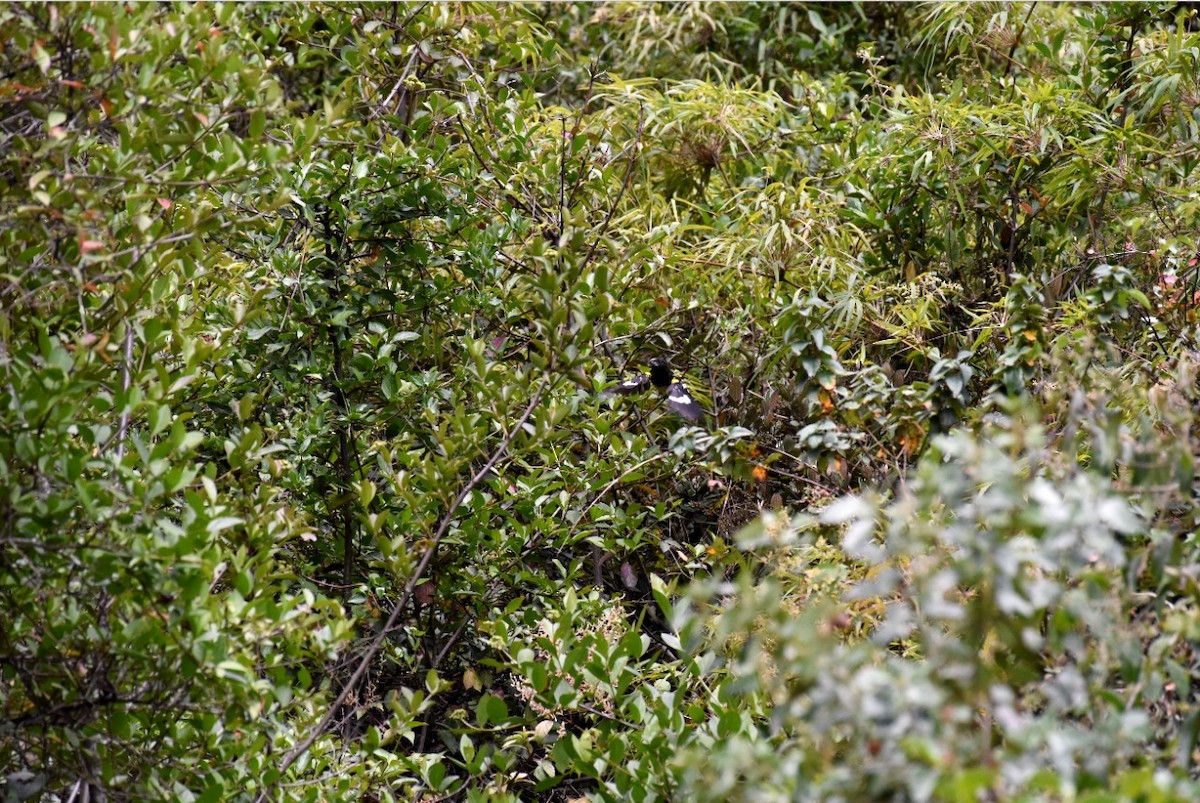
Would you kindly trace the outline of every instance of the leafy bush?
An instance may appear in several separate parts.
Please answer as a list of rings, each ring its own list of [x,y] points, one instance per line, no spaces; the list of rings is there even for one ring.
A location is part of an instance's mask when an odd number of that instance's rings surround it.
[[[1,11],[0,168],[6,202],[0,209],[0,754],[6,799],[690,799],[1194,799],[1196,584],[1193,417],[1197,368],[1195,20],[1182,5],[613,4],[10,6]],[[711,415],[695,426],[671,414],[658,387],[633,397],[611,392],[661,356]]]

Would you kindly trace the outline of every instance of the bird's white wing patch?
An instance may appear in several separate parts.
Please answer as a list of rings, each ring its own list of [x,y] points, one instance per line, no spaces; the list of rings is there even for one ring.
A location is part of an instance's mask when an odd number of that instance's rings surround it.
[[[618,383],[612,388],[612,392],[620,394],[630,394],[639,392],[649,386],[650,382],[649,377],[643,374],[625,380]]]
[[[669,407],[690,422],[696,423],[703,419],[704,413],[702,408],[692,397],[688,390],[681,383],[675,383],[668,389],[666,398]]]

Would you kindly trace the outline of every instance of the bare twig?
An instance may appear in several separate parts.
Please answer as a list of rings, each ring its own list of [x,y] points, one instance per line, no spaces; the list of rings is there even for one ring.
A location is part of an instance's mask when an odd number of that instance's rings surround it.
[[[1038,4],[1036,0],[1029,5],[1029,9],[1024,19],[1018,32],[1011,45],[1007,55],[1007,61],[1001,81],[1007,78],[1016,62],[1014,58],[1016,50],[1020,44],[1034,10]],[[1014,81],[1013,88],[1010,92],[1010,99],[1011,101],[1016,85]]]
[[[618,485],[630,474],[656,461],[672,455],[670,452],[657,452],[649,458],[640,462],[621,473],[600,490],[581,512],[576,522],[572,527],[569,535],[573,536],[592,508],[614,488]]]
[[[645,124],[645,112],[644,107],[639,113],[639,117],[635,140],[630,147],[629,159],[627,163],[625,175],[620,190],[607,211],[588,253],[586,261],[590,265],[601,240],[607,232],[623,197],[631,183],[638,153],[641,147]]]
[[[122,366],[122,390],[125,397],[125,405],[122,411],[116,436],[117,443],[116,448],[117,461],[122,460],[125,452],[125,439],[127,434],[130,416],[129,393],[131,382],[133,351],[133,326],[132,321],[126,321],[126,327],[124,349],[124,358]]]
[[[397,103],[396,112],[399,113],[400,108],[405,104],[407,96],[407,89],[401,92],[405,87],[405,83],[410,75],[410,71],[415,63],[420,50],[415,47],[399,78],[389,94],[384,100],[370,115],[373,119],[387,112],[387,107],[395,96],[400,92],[400,98]]]
[[[413,570],[398,601],[389,616],[360,659],[357,667],[320,721],[283,759],[278,769],[280,778],[306,752],[337,718],[337,712],[369,669],[371,663],[382,647],[388,633],[392,631],[432,558],[439,543],[449,530],[458,509],[474,489],[490,472],[507,451],[512,442],[548,391],[552,388],[554,381],[548,377],[534,395],[522,414],[488,460],[462,488],[443,516],[436,531],[430,539],[422,557]],[[272,787],[266,786],[256,800],[260,803],[267,800]]]

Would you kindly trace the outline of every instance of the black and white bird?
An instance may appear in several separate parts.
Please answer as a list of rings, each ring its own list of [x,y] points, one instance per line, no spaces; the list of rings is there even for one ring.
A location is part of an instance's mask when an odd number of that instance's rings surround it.
[[[651,386],[663,391],[667,405],[672,410],[691,423],[697,423],[704,419],[704,411],[683,383],[675,381],[674,374],[666,358],[656,357],[651,360],[649,373],[636,376],[619,383],[613,388],[613,392],[625,395],[629,395],[640,392]]]

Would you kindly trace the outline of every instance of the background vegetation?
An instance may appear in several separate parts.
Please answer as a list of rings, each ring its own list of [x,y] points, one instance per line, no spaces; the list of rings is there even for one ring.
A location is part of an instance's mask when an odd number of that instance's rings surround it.
[[[1200,34],[1190,3],[608,4],[12,4],[0,8],[0,778],[7,800],[1138,800],[1197,800],[1200,561],[1194,472],[1200,305]],[[690,427],[653,394],[625,399],[604,390],[666,355],[714,415]]]

